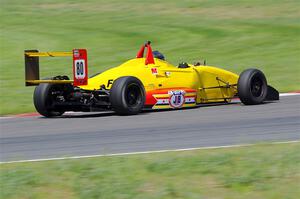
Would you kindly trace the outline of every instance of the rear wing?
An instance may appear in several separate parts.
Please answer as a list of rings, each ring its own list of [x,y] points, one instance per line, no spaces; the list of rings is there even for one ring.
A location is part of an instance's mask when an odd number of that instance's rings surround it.
[[[88,70],[87,57],[87,53],[86,49],[75,49],[71,52],[40,52],[37,50],[24,50],[25,66],[25,86],[32,86],[37,85],[41,83],[49,83],[58,84],[71,83],[75,86],[86,85],[88,84]],[[39,66],[39,57],[65,57],[68,56],[72,57],[73,61],[73,80],[54,80],[56,79],[42,80],[40,79]]]

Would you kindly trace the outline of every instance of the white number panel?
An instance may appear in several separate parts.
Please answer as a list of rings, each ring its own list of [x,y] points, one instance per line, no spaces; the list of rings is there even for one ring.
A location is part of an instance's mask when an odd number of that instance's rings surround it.
[[[86,77],[85,64],[85,60],[83,59],[77,59],[79,60],[75,60],[74,64],[74,68],[75,78],[78,79],[84,79]]]

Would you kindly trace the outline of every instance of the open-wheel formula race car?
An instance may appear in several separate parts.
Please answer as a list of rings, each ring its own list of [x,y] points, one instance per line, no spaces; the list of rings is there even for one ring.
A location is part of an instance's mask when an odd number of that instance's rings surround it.
[[[71,52],[39,52],[36,50],[25,50],[25,78],[26,86],[37,85],[34,92],[33,99],[36,110],[42,115],[46,117],[60,116],[67,111],[93,111],[112,110],[121,115],[128,115],[137,114],[144,109],[178,109],[188,107],[194,107],[199,104],[208,103],[228,103],[235,97],[239,97],[242,103],[246,105],[254,105],[263,103],[264,101],[279,100],[279,94],[277,90],[267,84],[266,78],[260,70],[252,68],[244,71],[239,75],[233,73],[219,68],[200,63],[194,64],[181,63],[179,66],[175,66],[166,61],[163,55],[160,52],[151,50],[150,42],[146,42],[137,53],[136,58],[127,61],[120,65],[88,78],[87,53],[86,49],[75,49]],[[66,76],[61,75],[50,78],[42,79],[39,78],[39,57],[69,56],[73,57],[73,81]]]

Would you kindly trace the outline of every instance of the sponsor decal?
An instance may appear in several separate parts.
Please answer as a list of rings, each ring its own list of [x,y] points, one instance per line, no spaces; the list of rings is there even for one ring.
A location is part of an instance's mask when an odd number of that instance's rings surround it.
[[[157,75],[158,73],[158,72],[157,68],[151,68],[151,71],[153,75]]]
[[[181,91],[170,91],[168,92],[170,96],[169,101],[170,106],[174,108],[178,108],[182,107],[182,106],[185,102],[185,96],[184,98],[185,91],[179,90]]]
[[[167,76],[170,76],[171,74],[171,72],[165,72],[166,77]]]
[[[196,103],[195,98],[196,97],[185,97],[185,104],[192,104]]]
[[[156,102],[152,108],[155,109],[175,108],[191,107],[196,105],[196,93],[191,91],[179,90],[165,90],[165,92],[157,93],[153,93],[152,95],[156,101]]]
[[[73,52],[75,58],[78,58],[80,56],[79,51],[75,49]]]
[[[157,103],[155,104],[162,105],[169,105],[169,99],[157,99]]]
[[[111,84],[112,86],[113,82],[113,79],[109,79],[107,83],[107,87],[105,88],[109,88]]]

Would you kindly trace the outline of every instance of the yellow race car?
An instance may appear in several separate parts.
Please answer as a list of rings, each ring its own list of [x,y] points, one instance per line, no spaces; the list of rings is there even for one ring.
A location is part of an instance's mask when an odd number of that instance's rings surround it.
[[[120,65],[88,78],[87,61],[87,51],[84,49],[75,49],[71,52],[39,52],[36,50],[25,50],[25,81],[27,86],[38,85],[35,89],[33,98],[36,110],[42,115],[46,117],[60,116],[67,111],[89,111],[112,110],[121,115],[128,115],[137,114],[144,109],[177,109],[196,106],[205,103],[229,103],[233,98],[238,96],[243,104],[248,105],[253,105],[262,103],[271,100],[279,100],[279,94],[277,90],[267,84],[264,74],[258,69],[247,69],[239,75],[219,68],[199,63],[194,64],[180,63],[177,67],[166,61],[164,55],[158,51],[152,51],[150,42],[146,42],[137,53],[136,58],[131,59]],[[39,79],[39,57],[46,56],[73,56],[73,80],[61,75],[46,79]]]

